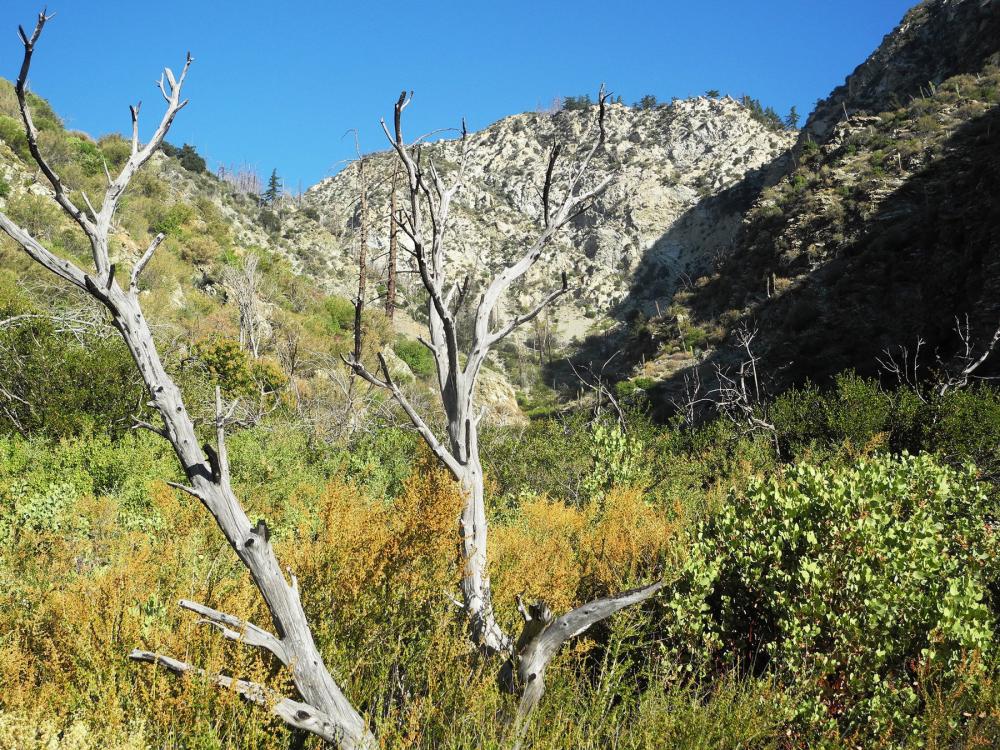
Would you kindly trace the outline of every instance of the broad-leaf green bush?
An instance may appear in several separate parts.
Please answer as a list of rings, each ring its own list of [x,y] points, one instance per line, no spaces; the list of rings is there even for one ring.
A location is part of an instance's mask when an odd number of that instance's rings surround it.
[[[921,702],[914,683],[919,669],[936,668],[945,683],[954,679],[969,657],[991,653],[994,621],[989,592],[997,579],[995,511],[971,469],[957,470],[940,465],[931,455],[878,457],[849,468],[827,470],[806,464],[790,467],[779,477],[752,483],[747,492],[732,493],[729,503],[699,529],[689,559],[666,613],[667,631],[675,653],[684,657],[692,670],[740,666],[761,670],[767,667],[802,694],[799,719],[814,729],[883,736],[890,731],[904,735],[918,731]]]

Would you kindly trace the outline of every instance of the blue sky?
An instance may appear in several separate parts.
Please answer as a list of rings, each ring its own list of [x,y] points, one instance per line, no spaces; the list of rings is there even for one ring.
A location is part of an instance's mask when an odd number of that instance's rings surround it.
[[[49,0],[56,14],[38,47],[30,80],[35,91],[51,100],[69,126],[96,135],[127,128],[129,102],[143,99],[147,134],[162,103],[153,84],[164,64],[178,69],[188,48],[196,59],[186,88],[191,104],[177,119],[169,140],[193,143],[212,165],[251,163],[265,176],[276,167],[289,188],[307,186],[338,170],[355,149],[349,130],[357,127],[365,152],[384,147],[377,118],[388,115],[401,88],[417,91],[406,125],[410,135],[457,125],[463,115],[474,130],[512,113],[534,109],[558,96],[594,92],[602,80],[629,103],[649,92],[666,101],[715,89],[738,96],[746,92],[784,114],[794,104],[803,115],[866,58],[914,2],[910,0],[625,0],[412,2],[237,2],[177,0],[162,4],[120,0]],[[15,78],[21,57],[16,25],[32,26],[40,6],[35,2],[4,0],[0,9],[0,77]]]

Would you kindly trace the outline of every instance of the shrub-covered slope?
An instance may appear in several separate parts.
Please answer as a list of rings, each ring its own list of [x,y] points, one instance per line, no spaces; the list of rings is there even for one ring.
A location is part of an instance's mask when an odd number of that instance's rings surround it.
[[[1000,44],[1000,34],[986,33],[997,24],[998,3],[930,1],[917,6],[874,56],[829,99],[840,109],[839,121],[806,129],[791,170],[778,184],[766,189],[746,215],[731,252],[711,271],[674,296],[672,308],[643,329],[656,342],[642,374],[679,382],[680,374],[701,361],[728,361],[733,342],[728,335],[741,323],[760,328],[756,348],[779,383],[800,382],[807,377],[823,380],[847,368],[873,373],[884,348],[925,341],[926,364],[933,364],[935,349],[947,361],[961,344],[954,332],[955,318],[969,315],[973,339],[985,345],[1000,320],[1000,206],[994,197],[1000,192],[1000,72],[994,63]],[[961,54],[941,40],[967,40]],[[813,122],[830,107],[823,104]]]

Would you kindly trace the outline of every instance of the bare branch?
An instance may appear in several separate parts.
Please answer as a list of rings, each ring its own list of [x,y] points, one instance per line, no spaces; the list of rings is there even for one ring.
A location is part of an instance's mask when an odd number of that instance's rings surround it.
[[[19,27],[19,34],[24,47],[24,54],[19,74],[15,86],[15,90],[30,152],[33,158],[53,188],[56,200],[68,215],[77,222],[90,239],[97,237],[97,228],[70,199],[60,179],[42,155],[38,146],[38,132],[33,120],[27,100],[27,79],[35,47],[45,25],[53,16],[46,16],[44,9],[39,15],[35,28],[30,38],[25,33],[23,28]]]
[[[346,364],[365,380],[373,385],[389,390],[395,399],[434,454],[455,474],[461,472],[461,467],[455,459],[444,447],[420,415],[413,407],[408,399],[391,376],[388,366],[383,354],[379,351],[378,359],[382,373],[384,379],[380,379],[368,370],[361,362],[348,358],[343,358]]]
[[[493,346],[522,325],[534,319],[547,307],[557,299],[569,291],[568,286],[564,286],[546,295],[528,314],[516,316],[500,329],[490,335],[488,342],[488,346]]]
[[[289,657],[284,646],[278,638],[270,633],[249,622],[189,600],[180,600],[179,606],[201,615],[203,619],[198,622],[211,625],[217,628],[225,638],[251,646],[261,648],[270,652],[284,664],[288,665]]]
[[[158,248],[165,238],[164,233],[158,233],[152,241],[147,249],[137,262],[133,268],[130,275],[130,289],[134,294],[138,289],[138,281],[141,274],[151,259]]]
[[[271,689],[256,683],[219,674],[210,674],[185,662],[160,654],[136,649],[129,653],[129,659],[158,666],[179,675],[201,675],[222,689],[234,691],[247,701],[268,709],[290,726],[313,734],[329,742],[345,748],[356,747],[360,745],[348,741],[348,733],[328,717],[311,705],[290,699]]]
[[[528,725],[527,720],[545,691],[544,681],[546,668],[564,643],[619,611],[647,600],[664,587],[665,582],[660,580],[646,586],[592,601],[578,607],[555,619],[545,602],[538,602],[525,609],[519,598],[518,603],[524,624],[508,670],[523,690],[515,722],[515,748],[520,748]]]
[[[87,290],[86,279],[86,273],[70,261],[57,257],[42,245],[25,230],[8,218],[4,213],[0,211],[0,228],[22,247],[31,258],[64,280],[83,290]]]

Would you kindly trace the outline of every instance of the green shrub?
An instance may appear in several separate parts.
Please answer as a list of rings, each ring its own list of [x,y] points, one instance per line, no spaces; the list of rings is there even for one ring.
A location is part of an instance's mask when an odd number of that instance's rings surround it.
[[[933,401],[928,417],[919,421],[923,434],[922,446],[927,450],[937,452],[950,463],[972,462],[995,483],[1000,475],[1000,392],[985,384],[979,384],[967,389],[954,391]]]
[[[67,143],[74,155],[76,161],[85,175],[92,176],[102,174],[104,167],[104,156],[100,148],[88,139],[74,135],[67,138]]]
[[[644,447],[641,438],[631,433],[625,433],[617,422],[599,421],[592,427],[591,444],[592,468],[589,475],[584,479],[583,488],[590,495],[600,495],[615,487],[627,487],[640,485],[648,481],[648,474],[643,459]]]
[[[27,95],[28,106],[35,126],[39,131],[57,131],[62,130],[63,126],[61,119],[57,116],[48,101],[33,93],[29,92]]]
[[[266,230],[273,233],[280,231],[281,227],[281,219],[278,213],[269,209],[263,209],[259,215],[259,220],[262,227]]]
[[[113,174],[122,168],[131,155],[131,143],[119,135],[112,134],[99,138],[98,145],[104,158],[107,162],[109,169]]]
[[[657,381],[649,377],[640,376],[629,380],[620,381],[615,384],[615,392],[618,397],[624,399],[633,399],[655,387]]]
[[[9,196],[11,188],[9,183],[4,179],[0,176],[0,198],[6,198]]]
[[[422,378],[428,377],[435,372],[435,363],[432,353],[422,344],[416,340],[400,337],[394,347],[394,351],[399,358],[406,363],[415,376]]]
[[[170,236],[179,234],[183,226],[194,218],[195,212],[191,206],[183,203],[176,203],[165,210],[161,210],[158,215],[153,217],[150,228],[153,233],[161,233]]]
[[[685,349],[691,350],[704,347],[708,341],[708,334],[705,329],[695,326],[691,326],[684,330],[682,339]]]
[[[800,388],[791,389],[775,399],[770,412],[780,441],[792,456],[801,455],[806,448],[818,446],[835,449],[846,444],[853,449],[862,451],[877,448],[917,451],[923,447],[933,450],[922,438],[920,424],[932,418],[918,394],[907,388],[892,390],[885,389],[876,380],[862,378],[851,372],[837,375],[833,388],[823,391],[808,382]],[[958,460],[959,464],[971,458],[973,454],[965,454]]]
[[[253,359],[236,341],[221,336],[217,336],[198,343],[194,348],[195,356],[207,370],[212,381],[220,386],[227,398],[244,397],[253,401],[265,395],[275,394],[283,388],[287,382],[287,377],[276,363],[266,359]]]
[[[327,322],[330,333],[335,334],[353,331],[355,312],[354,304],[348,299],[337,296],[332,296],[323,301],[323,306],[328,317]]]
[[[996,515],[970,468],[956,470],[939,465],[931,456],[880,457],[843,469],[826,470],[805,464],[791,467],[778,478],[753,483],[746,493],[733,494],[718,515],[702,525],[667,612],[667,630],[676,654],[685,656],[691,669],[721,666],[769,669],[802,694],[799,718],[812,728],[882,736],[890,730],[905,735],[918,729],[921,704],[913,683],[918,669],[937,669],[946,683],[956,677],[968,657],[991,651],[994,618],[988,605],[990,588],[997,581],[996,540],[991,524]]]
[[[0,141],[4,141],[14,152],[16,155],[24,161],[29,161],[31,157],[23,125],[20,121],[12,117],[0,114]]]
[[[22,227],[35,237],[41,239],[51,239],[56,233],[62,223],[62,215],[59,208],[49,197],[30,193],[23,193],[11,198],[7,205],[6,212],[10,219]]]
[[[198,153],[194,147],[186,143],[180,148],[177,147],[165,141],[161,147],[164,154],[178,159],[182,167],[187,170],[196,173],[205,173],[208,171],[205,159]]]

